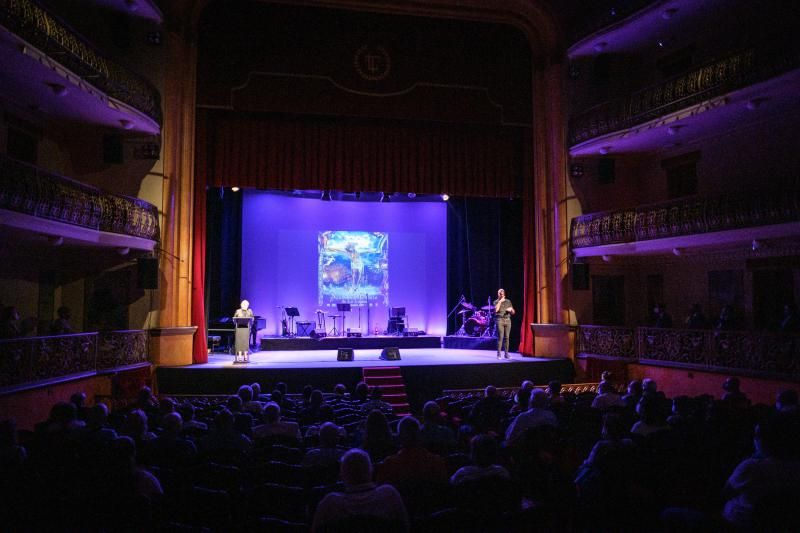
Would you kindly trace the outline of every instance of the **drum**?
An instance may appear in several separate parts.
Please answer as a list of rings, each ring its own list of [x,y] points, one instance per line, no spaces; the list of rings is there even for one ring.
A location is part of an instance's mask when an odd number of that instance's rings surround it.
[[[486,330],[489,323],[489,317],[481,311],[477,312],[465,322],[464,329],[467,334],[471,336],[481,336]]]

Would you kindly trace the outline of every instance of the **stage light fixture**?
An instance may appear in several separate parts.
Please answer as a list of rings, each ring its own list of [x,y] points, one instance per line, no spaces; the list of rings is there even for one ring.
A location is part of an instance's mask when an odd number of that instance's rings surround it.
[[[449,195],[445,193],[441,195],[441,199],[446,202],[450,199]]]
[[[326,190],[322,192],[321,199],[323,201],[331,201],[331,196],[330,191]]]
[[[237,192],[241,189],[237,186],[233,186],[235,187],[231,187],[232,192]]]

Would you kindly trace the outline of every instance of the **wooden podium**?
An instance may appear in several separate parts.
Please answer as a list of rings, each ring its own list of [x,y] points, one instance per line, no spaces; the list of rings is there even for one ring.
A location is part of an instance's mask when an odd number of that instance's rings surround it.
[[[250,336],[253,319],[252,317],[232,317],[235,328],[234,349],[234,364],[249,363],[250,343]]]

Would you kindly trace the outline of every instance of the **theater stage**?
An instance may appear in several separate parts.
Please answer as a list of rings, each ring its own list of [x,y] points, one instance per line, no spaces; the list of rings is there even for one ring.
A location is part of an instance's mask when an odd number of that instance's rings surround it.
[[[419,410],[423,401],[436,397],[445,389],[477,388],[492,384],[498,386],[518,386],[525,378],[541,385],[555,378],[567,383],[572,381],[574,374],[572,362],[565,358],[537,358],[511,354],[511,360],[497,360],[494,350],[481,350],[438,348],[404,348],[400,346],[400,361],[384,361],[380,359],[381,348],[355,349],[353,362],[337,361],[337,349],[259,351],[250,355],[250,364],[233,364],[233,356],[226,354],[210,354],[208,363],[179,367],[160,367],[155,371],[159,394],[179,395],[230,394],[235,392],[239,385],[258,381],[267,391],[278,381],[287,382],[290,392],[299,393],[304,385],[310,384],[325,391],[332,391],[335,384],[342,383],[351,388],[362,379],[362,368],[387,366],[400,367],[412,407]],[[383,346],[395,346],[403,343],[385,344]]]

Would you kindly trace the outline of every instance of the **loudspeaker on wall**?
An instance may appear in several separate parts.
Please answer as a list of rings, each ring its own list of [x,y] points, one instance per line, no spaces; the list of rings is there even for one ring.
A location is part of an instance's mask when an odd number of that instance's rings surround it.
[[[140,289],[158,289],[158,277],[159,273],[158,268],[158,259],[151,257],[137,258],[137,287]]]
[[[384,347],[381,353],[380,359],[385,360],[401,360],[400,352],[398,347]]]
[[[572,290],[589,290],[590,286],[590,278],[589,263],[572,263]]]

